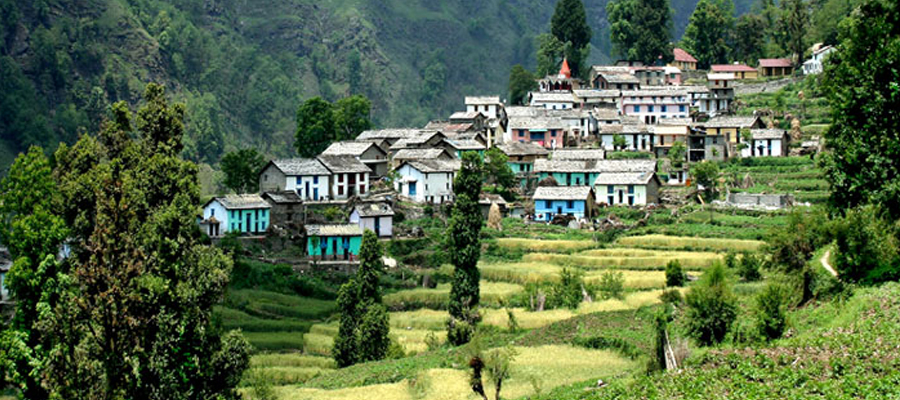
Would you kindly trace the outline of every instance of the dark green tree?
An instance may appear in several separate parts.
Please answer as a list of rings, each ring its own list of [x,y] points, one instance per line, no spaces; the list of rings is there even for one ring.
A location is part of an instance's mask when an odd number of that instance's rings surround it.
[[[451,263],[454,267],[449,306],[450,319],[448,323],[448,341],[456,346],[466,343],[471,339],[475,326],[480,319],[478,308],[480,297],[479,283],[480,279],[480,272],[477,266],[481,251],[480,236],[483,220],[478,203],[483,177],[483,167],[481,159],[476,153],[464,153],[462,160],[462,165],[453,182],[453,191],[456,196],[447,230],[447,246]]]
[[[680,169],[686,161],[686,157],[687,149],[685,142],[682,140],[678,140],[672,144],[667,155],[673,168]]]
[[[631,60],[638,60],[650,65],[654,64],[658,61],[665,63],[671,61],[673,57],[671,41],[672,37],[672,21],[669,0],[614,0],[607,3],[607,13],[610,26],[610,34],[614,52],[619,56]]]
[[[566,45],[553,35],[545,33],[537,36],[536,40],[538,49],[536,54],[537,62],[537,68],[536,73],[538,78],[542,78],[549,75],[555,75],[559,72],[560,66],[565,54]]]
[[[675,260],[672,260],[667,263],[665,270],[666,286],[669,287],[678,287],[683,286],[686,279],[685,273],[684,272],[679,261]]]
[[[266,163],[265,159],[255,149],[249,148],[230,152],[223,156],[220,164],[222,172],[225,174],[224,183],[225,187],[234,192],[239,194],[244,193],[254,193],[258,191],[259,187],[259,173]]]
[[[498,147],[494,147],[485,151],[485,163],[484,167],[486,180],[490,184],[495,184],[506,190],[513,188],[516,184],[515,175],[510,168],[508,164],[508,157]]]
[[[731,60],[744,62],[750,65],[755,65],[759,59],[763,57],[766,43],[766,29],[765,20],[761,16],[754,14],[744,14],[737,18],[734,26],[732,38]]]
[[[836,248],[834,260],[835,268],[842,280],[855,283],[872,284],[900,279],[900,227],[887,216],[882,208],[875,205],[866,205],[847,210],[844,218],[835,223],[835,240]]]
[[[788,54],[797,57],[794,59],[797,63],[803,60],[804,54],[808,46],[807,32],[809,28],[810,14],[809,6],[805,0],[783,0],[779,2],[781,10],[780,15],[777,25],[777,33],[776,38],[779,44]]]
[[[790,293],[788,289],[779,283],[770,282],[756,298],[756,325],[760,335],[768,340],[772,340],[780,338],[783,334],[787,326],[787,312],[790,301]]]
[[[698,60],[697,68],[708,69],[709,65],[727,63],[730,50],[727,43],[728,36],[732,30],[733,19],[726,12],[717,0],[700,0],[691,16],[682,40],[682,46]]]
[[[375,233],[367,229],[364,233],[359,255],[360,266],[355,277],[341,287],[338,298],[338,305],[341,311],[339,330],[334,345],[333,355],[339,367],[346,367],[359,362],[376,361],[384,358],[390,345],[389,332],[389,315],[382,303],[379,282],[384,266],[382,259],[383,250]]]
[[[554,14],[551,19],[551,33],[562,43],[568,43],[570,45],[565,54],[569,61],[573,76],[581,76],[584,71],[584,62],[586,59],[583,54],[583,50],[589,47],[592,35],[592,31],[587,22],[584,6],[581,0],[559,0],[556,5]]]
[[[249,344],[236,331],[223,335],[212,325],[212,307],[222,299],[232,265],[231,258],[216,248],[203,245],[194,215],[200,202],[196,166],[181,159],[184,107],[167,103],[162,86],[149,84],[134,125],[124,102],[113,105],[113,118],[105,124],[98,140],[85,135],[73,148],[61,147],[56,154],[56,172],[63,195],[61,210],[71,228],[72,252],[65,262],[71,265],[71,273],[56,282],[62,289],[56,306],[41,315],[40,334],[57,342],[40,372],[44,386],[55,398],[95,398],[172,399],[239,398],[235,388],[249,363]]]
[[[7,331],[0,335],[0,353],[5,349],[11,349],[0,364],[4,371],[0,375],[0,382],[5,378],[19,388],[24,399],[46,399],[50,395],[41,384],[42,379],[40,367],[46,361],[55,342],[52,337],[42,336],[37,329],[40,313],[41,304],[53,306],[58,274],[66,272],[66,264],[55,261],[59,246],[68,234],[64,221],[53,213],[59,206],[61,198],[47,158],[39,147],[31,147],[27,153],[18,156],[0,185],[0,237],[12,256],[13,264],[4,283],[16,301],[14,317]]]
[[[686,313],[688,333],[692,336],[702,345],[711,345],[721,342],[724,338],[737,316],[737,302],[730,288],[724,266],[717,263],[707,269],[704,273],[699,283],[690,290],[686,296],[687,311]]]
[[[509,79],[509,103],[512,105],[523,105],[527,99],[528,92],[538,89],[538,84],[535,76],[521,65],[517,64],[511,68]]]
[[[349,87],[350,94],[360,94],[363,90],[362,86],[363,76],[360,53],[354,49],[348,58],[348,75],[347,79]]]
[[[832,124],[825,134],[827,147],[832,150],[825,153],[825,171],[831,186],[829,203],[835,211],[868,203],[880,203],[893,221],[900,217],[900,153],[900,82],[900,8],[896,2],[887,0],[865,0],[842,25],[840,50],[830,55],[831,62],[826,65],[823,89],[830,104]]]
[[[703,195],[705,200],[708,201],[715,199],[718,193],[717,188],[719,172],[718,164],[711,161],[705,161],[693,164],[690,169],[690,173],[693,177],[698,189],[702,188]]]
[[[371,103],[364,95],[354,95],[338,100],[335,104],[334,117],[336,128],[332,141],[348,140],[353,139],[362,132],[371,128],[372,124],[370,120]]]
[[[319,97],[314,97],[304,102],[297,111],[297,127],[294,146],[300,156],[308,158],[317,156],[328,147],[333,140],[337,128],[334,109],[331,103]]]

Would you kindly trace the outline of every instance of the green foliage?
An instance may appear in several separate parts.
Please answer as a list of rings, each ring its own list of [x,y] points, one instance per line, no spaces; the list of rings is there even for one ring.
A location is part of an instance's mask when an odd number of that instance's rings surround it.
[[[718,164],[707,160],[692,165],[690,171],[691,176],[693,176],[695,184],[699,190],[702,186],[702,192],[706,201],[710,201],[716,198],[718,194],[717,184],[718,185],[719,168]]]
[[[537,78],[542,78],[549,75],[553,75],[558,73],[562,61],[565,54],[566,47],[565,43],[561,41],[555,36],[548,33],[537,35],[536,40],[538,49],[536,53],[537,63],[537,67],[536,72]]]
[[[335,338],[332,350],[332,354],[338,367],[346,367],[354,364],[358,361],[359,353],[357,336],[358,326],[358,301],[358,291],[355,280],[350,281],[341,286],[337,300],[340,311],[339,328],[338,334]]]
[[[582,51],[590,45],[592,34],[591,28],[587,23],[584,5],[581,0],[561,0],[556,3],[554,14],[551,19],[551,33],[562,43],[567,44],[566,53],[573,77],[587,76],[584,64],[586,60]]]
[[[330,143],[336,139],[337,127],[335,121],[335,113],[332,104],[319,97],[314,97],[304,102],[297,111],[297,128],[295,138],[295,147],[300,156],[310,158],[318,155],[327,148]]]
[[[697,68],[702,69],[708,69],[710,65],[727,63],[730,50],[727,43],[728,35],[732,32],[733,18],[724,4],[714,0],[700,0],[691,16],[682,41],[683,47],[697,59]],[[729,5],[731,0],[726,0]]]
[[[835,240],[836,248],[834,260],[835,267],[841,279],[849,282],[870,284],[900,279],[900,224],[891,222],[883,210],[876,206],[868,205],[846,210],[846,216],[835,224]]]
[[[731,291],[724,268],[721,264],[717,263],[706,270],[699,283],[690,289],[686,297],[687,310],[686,315],[686,325],[688,333],[702,345],[711,345],[721,342],[730,329],[737,316],[737,303]]]
[[[664,291],[660,296],[660,300],[665,304],[680,304],[684,301],[683,297],[678,289],[669,289]]]
[[[751,13],[742,15],[736,19],[732,35],[732,44],[730,60],[742,62],[751,65],[755,65],[764,54],[766,35],[766,24],[763,16]]]
[[[375,303],[369,306],[366,311],[362,316],[359,327],[358,350],[359,353],[358,358],[359,362],[375,361],[383,359],[387,356],[388,349],[391,343],[388,336],[390,328],[389,323],[389,316],[384,305]]]
[[[756,325],[761,336],[769,340],[779,339],[783,334],[787,326],[787,312],[790,300],[790,292],[786,287],[776,282],[770,282],[765,287],[756,297]]]
[[[740,266],[737,272],[739,277],[740,277],[746,281],[751,282],[759,281],[762,277],[760,270],[762,263],[762,261],[758,255],[754,253],[744,253],[741,258]]]
[[[248,258],[239,257],[235,259],[229,286],[233,289],[254,289],[327,300],[334,300],[338,296],[331,283],[323,281],[315,275],[308,274],[300,275],[288,264],[271,264],[252,260]],[[225,246],[220,241],[220,246]]]
[[[765,252],[770,255],[771,261],[774,267],[787,273],[795,275],[802,271],[817,249],[830,242],[833,237],[831,225],[824,210],[820,207],[809,210],[795,210],[789,216],[786,226],[774,229],[770,234]]]
[[[514,105],[524,105],[527,99],[528,92],[538,89],[538,84],[535,76],[520,64],[516,64],[511,68],[509,76],[509,83],[508,87],[509,95],[509,104]]]
[[[560,274],[558,282],[554,283],[547,299],[547,307],[552,308],[563,307],[571,309],[577,309],[583,298],[582,291],[584,287],[584,275],[583,271],[572,268],[563,268]]]
[[[831,55],[823,81],[823,88],[831,106],[832,125],[825,134],[827,146],[833,151],[826,156],[825,170],[831,185],[830,205],[838,210],[868,203],[880,203],[894,220],[900,217],[900,162],[900,132],[896,128],[900,122],[900,72],[896,60],[900,59],[900,22],[900,7],[896,2],[885,0],[866,0],[842,25],[841,50]]]
[[[648,368],[650,371],[661,370],[666,370],[667,353],[668,337],[667,333],[670,316],[668,313],[667,308],[664,308],[656,313],[654,320],[655,335],[654,348],[654,355],[653,364]]]
[[[265,159],[254,149],[250,148],[230,152],[224,156],[221,161],[221,168],[225,176],[224,183],[226,187],[237,194],[248,193],[256,193],[259,189],[259,180],[258,176],[261,170],[265,165]]]
[[[614,52],[625,59],[641,61],[648,65],[653,65],[659,60],[665,63],[671,61],[673,55],[671,42],[672,38],[672,23],[669,0],[615,0],[609,2],[606,7],[612,44]]]
[[[456,198],[448,225],[446,239],[451,263],[454,267],[453,283],[451,288],[449,310],[451,317],[448,323],[448,341],[456,346],[468,342],[472,330],[479,319],[477,309],[480,297],[479,285],[480,275],[477,265],[481,253],[480,236],[482,225],[482,216],[478,203],[483,177],[483,166],[480,157],[474,153],[464,153],[462,160],[462,166],[453,183],[453,190]]]
[[[677,141],[672,144],[667,155],[670,161],[672,166],[677,169],[682,167],[686,159],[687,149],[686,144],[682,141]]]
[[[344,217],[344,212],[340,207],[330,206],[323,211],[323,215],[327,221],[331,222],[335,222],[340,220]]]
[[[666,287],[678,287],[683,286],[686,279],[685,274],[680,264],[677,260],[673,260],[668,262],[665,269],[666,281]]]
[[[613,137],[613,145],[616,150],[620,150],[625,148],[627,144],[626,140],[623,136],[618,134],[614,134]]]
[[[491,184],[495,184],[506,190],[513,189],[516,185],[515,175],[510,168],[508,164],[508,158],[498,147],[494,147],[485,151],[485,157],[484,172],[487,182]]]
[[[335,124],[337,131],[335,140],[345,140],[354,138],[362,132],[371,128],[372,124],[370,120],[371,102],[364,96],[358,94],[338,100],[334,105],[335,108],[334,113]]]
[[[625,279],[623,273],[618,271],[608,271],[601,274],[598,284],[598,289],[604,299],[624,299],[624,285]]]
[[[793,54],[802,60],[808,45],[807,32],[809,28],[810,13],[809,6],[805,0],[784,0],[780,2],[781,11],[780,17],[776,25],[777,29],[775,38],[781,48],[787,51],[789,55]]]

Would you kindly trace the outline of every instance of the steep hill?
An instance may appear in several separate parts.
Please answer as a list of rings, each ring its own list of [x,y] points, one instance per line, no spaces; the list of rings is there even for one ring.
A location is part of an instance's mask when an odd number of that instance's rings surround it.
[[[214,163],[225,149],[252,145],[273,156],[290,154],[297,105],[304,99],[318,94],[333,100],[351,93],[363,93],[373,100],[377,126],[416,126],[460,108],[464,94],[487,93],[504,94],[509,68],[515,63],[534,64],[534,36],[547,31],[556,0],[459,0],[444,2],[421,0],[272,0],[263,2],[244,0],[0,0],[0,135],[0,166],[10,164],[10,155],[30,144],[53,146],[59,141],[72,142],[79,132],[98,130],[100,112],[109,101],[138,102],[146,81],[164,81],[176,97],[187,102],[189,114],[188,157]],[[610,48],[604,0],[586,0],[588,20],[594,30],[591,62],[609,61]],[[679,37],[697,0],[673,0],[675,31]]]

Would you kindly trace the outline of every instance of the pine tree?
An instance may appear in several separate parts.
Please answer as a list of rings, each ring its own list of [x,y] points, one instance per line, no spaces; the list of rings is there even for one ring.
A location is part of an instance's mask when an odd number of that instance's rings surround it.
[[[710,65],[726,63],[728,59],[729,49],[727,42],[729,33],[732,29],[733,19],[727,14],[727,10],[716,1],[710,0],[700,0],[691,16],[683,38],[683,47],[698,59],[698,69],[708,69]]]
[[[607,5],[607,12],[610,29],[611,43],[616,54],[627,59],[641,61],[651,66],[658,61],[665,63],[671,61],[673,55],[671,43],[672,31],[672,23],[669,0],[612,0]]]
[[[592,35],[592,31],[586,20],[586,14],[582,0],[558,0],[551,21],[551,32],[562,44],[569,44],[566,53],[572,72],[572,76],[581,76],[586,58],[584,50],[589,48]]]
[[[511,68],[509,79],[509,103],[512,105],[523,105],[527,98],[528,92],[537,89],[538,84],[537,83],[534,75],[527,70],[522,65],[518,64]]]
[[[450,262],[455,266],[450,295],[449,312],[451,317],[448,323],[448,341],[456,346],[469,342],[475,326],[480,319],[477,308],[480,300],[480,291],[479,287],[480,273],[476,265],[480,256],[480,233],[483,219],[478,203],[483,177],[481,158],[475,153],[463,154],[462,166],[453,183],[454,192],[456,196],[447,230],[447,245],[450,255]]]

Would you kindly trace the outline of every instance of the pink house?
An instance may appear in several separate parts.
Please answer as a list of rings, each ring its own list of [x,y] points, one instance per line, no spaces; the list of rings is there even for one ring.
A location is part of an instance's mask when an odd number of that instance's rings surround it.
[[[562,148],[565,146],[566,133],[565,124],[560,118],[540,117],[528,117],[510,117],[508,122],[511,133],[511,139],[518,142],[533,143],[549,149]]]

